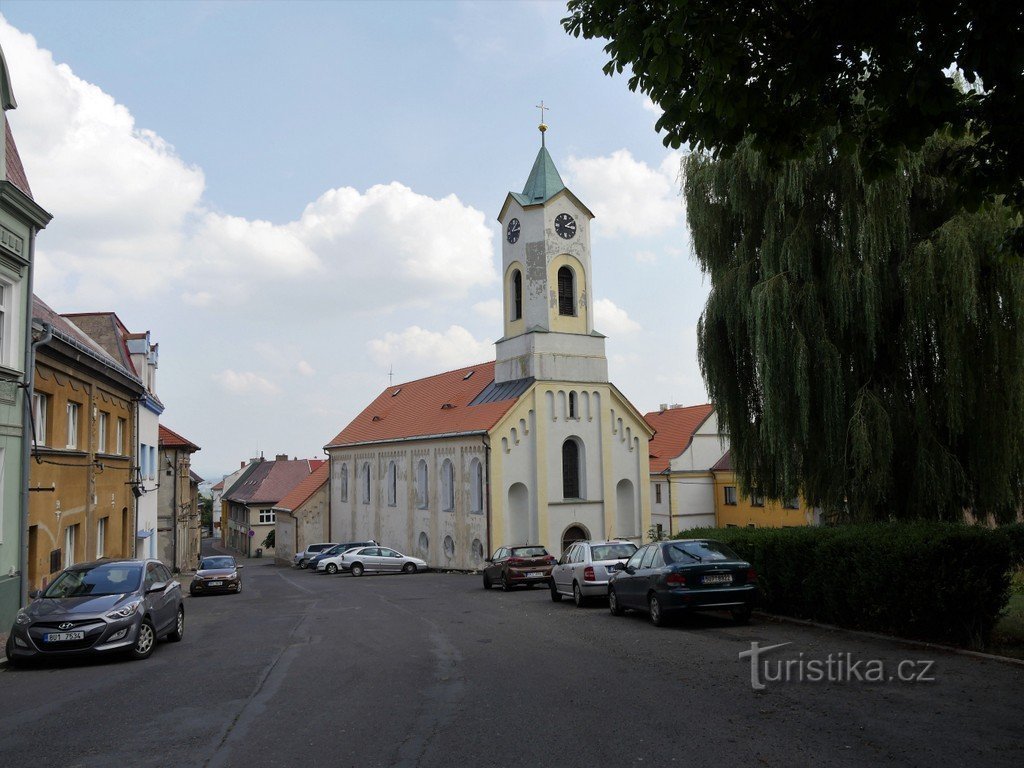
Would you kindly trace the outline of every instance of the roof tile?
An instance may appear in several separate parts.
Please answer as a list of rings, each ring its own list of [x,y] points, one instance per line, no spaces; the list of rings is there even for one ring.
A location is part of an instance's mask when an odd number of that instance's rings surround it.
[[[714,409],[712,404],[670,408],[645,414],[644,419],[656,432],[649,444],[650,460],[650,472],[655,473],[663,472],[669,468],[670,460],[682,454],[689,445],[696,430]]]

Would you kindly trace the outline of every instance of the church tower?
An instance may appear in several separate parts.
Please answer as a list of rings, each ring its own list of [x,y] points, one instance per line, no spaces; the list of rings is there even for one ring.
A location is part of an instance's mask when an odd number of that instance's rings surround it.
[[[495,383],[531,378],[541,381],[608,382],[605,336],[594,330],[589,224],[595,215],[565,186],[544,143],[545,124],[540,125],[542,144],[522,193],[509,192],[499,214],[503,237],[502,255],[504,335],[496,344]]]

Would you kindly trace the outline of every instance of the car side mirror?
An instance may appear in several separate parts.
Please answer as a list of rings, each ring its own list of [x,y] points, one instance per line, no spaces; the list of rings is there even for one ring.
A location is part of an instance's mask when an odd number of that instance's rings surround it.
[[[162,592],[166,588],[167,584],[166,582],[157,582],[149,586],[146,590],[146,594],[149,594],[157,592]]]
[[[486,557],[488,558],[484,558],[484,562],[491,563],[493,562],[493,559],[490,557]]]
[[[245,567],[245,565],[243,564],[236,564],[236,569],[241,569]]]
[[[636,573],[636,567],[626,565],[623,569],[627,574],[632,575]]]
[[[617,562],[612,566],[612,570],[617,571],[621,571],[625,570],[625,566],[622,562]]]
[[[35,599],[39,598],[42,594],[42,590],[33,590],[28,593],[28,597],[31,599]]]

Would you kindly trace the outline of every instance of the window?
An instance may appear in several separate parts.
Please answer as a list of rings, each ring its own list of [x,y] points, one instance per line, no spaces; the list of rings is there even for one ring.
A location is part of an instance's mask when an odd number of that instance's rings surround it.
[[[157,463],[156,458],[156,446],[149,446],[149,479],[153,480],[156,476],[156,467]]]
[[[443,511],[454,511],[455,507],[454,480],[454,465],[449,459],[445,459],[442,465],[442,481],[441,485],[442,497],[442,507]]]
[[[364,462],[362,470],[362,504],[370,504],[370,469],[369,462]]]
[[[626,567],[631,567],[635,569],[638,569],[643,558],[647,552],[647,548],[641,548],[635,552],[626,563]]]
[[[751,505],[754,507],[764,507],[764,496],[759,493],[754,493],[751,498]]]
[[[558,305],[559,315],[568,316],[576,316],[575,305],[574,272],[568,267],[562,266],[558,271],[557,275],[558,297]]]
[[[655,502],[659,504],[662,503],[662,487],[660,483],[655,483]]]
[[[148,478],[150,475],[148,446],[145,444],[140,444],[139,460],[140,462],[140,474],[142,478]]]
[[[48,395],[37,392],[33,394],[33,415],[35,440],[37,445],[43,446],[47,445],[47,420],[49,400]]]
[[[737,505],[736,487],[734,486],[724,486],[724,503],[727,505]]]
[[[475,513],[481,513],[483,510],[484,499],[483,488],[483,467],[479,459],[474,458],[471,462],[470,467],[470,512]]]
[[[77,538],[78,524],[67,526],[65,532],[64,555],[64,567],[66,568],[76,563],[75,554]]]
[[[98,423],[97,452],[106,453],[108,448],[108,435],[109,413],[100,411],[99,416]]]
[[[511,291],[512,295],[512,315],[511,319],[514,321],[522,318],[522,274],[520,270],[513,270]]]
[[[259,512],[259,524],[272,524],[276,523],[276,512],[272,509],[261,509]]]
[[[67,418],[67,437],[66,448],[75,450],[78,446],[78,434],[80,405],[69,401],[66,408]]]
[[[577,443],[571,438],[563,442],[562,453],[563,497],[569,499],[581,498],[580,493],[579,449]]]
[[[97,523],[97,535],[96,558],[99,559],[105,556],[105,543],[107,518],[105,517],[99,519]]]
[[[395,461],[391,461],[388,465],[387,474],[387,504],[393,507],[397,505],[397,469]]]
[[[643,556],[640,566],[641,569],[657,567],[653,565],[659,547],[652,546],[648,546],[646,551]]]
[[[120,455],[124,454],[124,439],[126,423],[124,419],[117,419],[115,442],[115,449],[114,453]]]
[[[0,364],[12,368],[20,368],[20,345],[18,341],[18,311],[15,305],[17,298],[16,286],[5,281],[0,281]]]
[[[785,501],[783,505],[784,509],[792,509],[794,510],[799,509],[799,499],[795,497]]]
[[[343,502],[347,502],[348,498],[348,477],[347,464],[343,463],[340,468],[339,488],[340,500]]]
[[[419,509],[427,509],[429,496],[428,481],[428,469],[426,460],[420,459],[417,464],[416,481],[417,505]]]
[[[578,418],[577,397],[577,393],[573,391],[569,392],[568,403],[569,418]]]

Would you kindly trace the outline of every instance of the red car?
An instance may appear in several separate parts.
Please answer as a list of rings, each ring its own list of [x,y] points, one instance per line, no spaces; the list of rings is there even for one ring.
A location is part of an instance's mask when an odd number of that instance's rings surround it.
[[[499,583],[505,592],[519,586],[548,585],[552,568],[556,561],[543,546],[535,545],[498,548],[493,555],[484,561],[489,564],[483,570],[483,585],[486,590]]]

